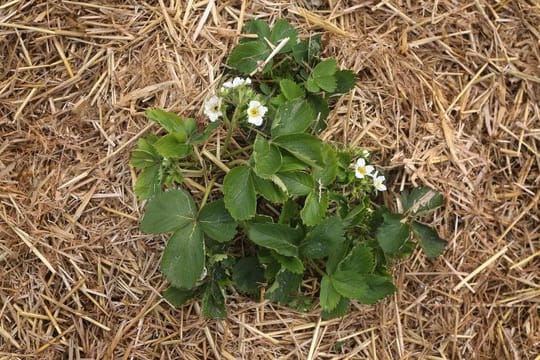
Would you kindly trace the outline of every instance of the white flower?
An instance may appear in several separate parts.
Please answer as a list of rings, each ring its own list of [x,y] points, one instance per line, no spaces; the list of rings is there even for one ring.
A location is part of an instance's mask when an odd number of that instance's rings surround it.
[[[378,176],[378,174],[376,172],[373,176],[373,184],[375,188],[379,191],[386,191],[387,189],[386,185],[384,184],[385,178],[384,176]]]
[[[361,158],[357,160],[355,168],[355,176],[360,179],[361,179],[368,175],[371,175],[374,170],[374,167],[370,165],[366,165],[366,163],[365,159]]]
[[[219,97],[214,95],[205,102],[204,109],[204,113],[208,116],[210,121],[213,122],[217,121],[223,114],[221,111],[222,102],[222,98]]]
[[[267,107],[263,106],[259,101],[252,100],[251,102],[250,100],[249,106],[247,110],[248,118],[248,122],[257,126],[261,126],[263,121],[263,117],[267,111]]]
[[[244,79],[239,77],[235,77],[232,81],[227,81],[224,83],[223,84],[223,88],[228,89],[232,89],[243,85],[247,85],[251,84],[251,79],[249,78]]]

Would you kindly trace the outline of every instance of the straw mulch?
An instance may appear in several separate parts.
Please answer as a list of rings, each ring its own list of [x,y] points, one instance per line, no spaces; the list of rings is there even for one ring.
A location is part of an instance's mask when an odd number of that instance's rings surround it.
[[[540,352],[540,156],[540,5],[532,0],[497,1],[309,0],[207,0],[133,1],[3,0],[0,7],[0,357],[7,359],[456,359],[534,359]],[[307,314],[233,295],[228,298],[229,318],[219,322],[201,319],[197,302],[177,311],[159,297],[165,285],[157,267],[165,239],[141,234],[137,228],[141,210],[131,189],[136,175],[128,163],[130,150],[137,138],[150,129],[141,111],[154,105],[185,114],[200,113],[201,104],[222,73],[221,66],[246,21],[255,17],[272,21],[284,15],[304,33],[323,32],[326,52],[360,74],[356,89],[340,101],[330,121],[326,139],[366,147],[374,152],[376,162],[392,174],[386,203],[395,206],[394,193],[407,186],[427,184],[441,191],[447,200],[443,209],[427,219],[450,241],[445,255],[431,263],[420,253],[394,266],[398,293],[375,306],[354,305],[346,318],[321,323],[317,308]]]

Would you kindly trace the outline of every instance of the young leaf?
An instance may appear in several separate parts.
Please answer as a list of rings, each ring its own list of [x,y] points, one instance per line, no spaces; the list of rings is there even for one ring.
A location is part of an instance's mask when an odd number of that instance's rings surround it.
[[[317,84],[316,80],[311,76],[310,76],[305,83],[305,87],[308,91],[312,93],[316,93],[320,91],[320,87]]]
[[[165,135],[165,136],[158,140],[154,145],[155,148],[160,155],[166,158],[171,158],[178,159],[183,158],[187,156],[191,153],[192,147],[191,145],[185,143],[179,142],[177,138],[176,133]]]
[[[158,193],[161,189],[160,172],[162,168],[158,165],[153,166],[144,168],[137,178],[134,188],[135,193],[140,200],[144,200],[149,199]]]
[[[299,258],[280,255],[279,253],[274,252],[273,255],[278,261],[281,264],[282,268],[287,269],[287,270],[296,274],[303,274],[304,270],[304,264]]]
[[[205,263],[203,236],[202,232],[199,226],[194,223],[191,223],[176,231],[168,241],[161,261],[161,270],[167,279],[174,287],[190,289],[194,287],[199,279],[203,271]]]
[[[336,291],[345,297],[356,299],[365,304],[374,304],[385,297],[391,294],[395,291],[395,287],[390,279],[384,276],[368,274],[361,274],[350,271],[337,271],[331,278],[331,282]]]
[[[328,59],[323,61],[316,65],[311,76],[315,82],[317,86],[327,92],[334,92],[337,87],[337,81],[335,75],[338,70],[337,63],[335,59]]]
[[[241,43],[233,49],[228,60],[228,65],[240,72],[244,74],[249,74],[258,67],[258,61],[264,61],[270,54],[270,50],[264,41],[260,40]]]
[[[264,41],[265,38],[268,39],[270,38],[270,33],[271,31],[269,26],[265,21],[259,20],[255,19],[257,20],[252,20],[246,23],[244,27],[243,32],[245,34],[254,34],[258,35],[258,39]],[[249,40],[252,41],[254,40]]]
[[[219,242],[227,242],[233,239],[236,233],[237,224],[226,209],[222,198],[218,200],[207,204],[199,211],[198,221],[204,233],[213,239]]]
[[[356,245],[351,251],[339,264],[338,267],[340,271],[351,271],[356,273],[365,274],[370,273],[373,269],[375,265],[375,261],[373,253],[371,248],[365,245]]]
[[[257,203],[256,198],[256,193],[250,168],[245,166],[240,166],[232,169],[225,177],[223,187],[225,206],[234,219],[239,220],[246,220],[255,216]]]
[[[304,172],[288,172],[284,173],[278,173],[277,176],[282,182],[285,186],[287,190],[290,195],[301,196],[306,195],[311,192],[314,187],[314,181],[312,176]]]
[[[210,282],[205,289],[202,300],[202,312],[204,317],[211,319],[223,319],[226,317],[225,298],[223,291],[219,285],[219,284],[215,282]]]
[[[140,225],[140,229],[146,233],[156,234],[169,232],[181,228],[194,221],[196,212],[196,206],[190,194],[184,190],[179,189],[161,193],[155,196],[148,204],[146,208],[145,213]]]
[[[145,138],[139,139],[137,143],[137,147],[133,151],[131,155],[130,163],[136,168],[140,169],[144,169],[149,167],[153,167],[161,164],[162,158],[156,150],[153,145],[158,139],[156,136],[148,136]]]
[[[163,297],[170,303],[174,306],[178,307],[185,304],[195,296],[197,292],[193,289],[186,289],[176,288],[170,285],[163,293]]]
[[[324,311],[324,309],[321,313],[321,318],[326,321],[332,319],[345,316],[346,315],[349,308],[350,301],[349,298],[341,297],[339,302],[335,308],[331,311]]]
[[[344,94],[348,92],[354,88],[356,81],[356,76],[354,72],[350,70],[340,70],[335,73],[335,77],[337,82],[337,86],[335,92],[336,93]]]
[[[281,19],[276,21],[272,29],[269,40],[276,46],[282,39],[289,38],[287,44],[281,49],[279,53],[285,53],[291,51],[294,46],[297,42],[297,31],[286,19]]]
[[[187,137],[186,130],[182,118],[176,114],[160,109],[149,109],[145,111],[145,116],[150,119],[158,123],[170,133],[177,133],[184,134],[185,137]]]
[[[282,162],[282,156],[280,151],[278,147],[272,144],[259,134],[257,134],[254,144],[254,148],[253,152],[255,163],[254,171],[257,175],[263,178],[268,178],[279,170],[281,166]]]
[[[245,257],[247,258],[242,258],[237,262],[232,271],[232,279],[237,289],[242,292],[253,296],[258,294],[260,284],[265,282],[264,273],[264,269],[261,265],[256,257]]]
[[[423,251],[429,258],[433,258],[437,257],[442,254],[445,250],[447,243],[444,239],[441,239],[435,230],[428,226],[415,221],[412,225],[412,229],[416,237],[418,238]]]
[[[328,256],[339,249],[345,240],[343,224],[341,218],[334,216],[325,219],[308,233],[305,239],[300,245],[300,249],[302,256],[313,259],[320,259]]]
[[[279,223],[288,225],[295,226],[295,224],[291,224],[291,221],[296,218],[297,218],[299,214],[299,210],[297,205],[295,201],[291,199],[288,199],[282,206],[279,218]]]
[[[403,218],[403,214],[395,214],[388,212],[383,213],[384,221],[378,228],[376,232],[376,238],[383,251],[388,254],[396,254],[409,237],[410,227],[408,223],[402,222]]]
[[[313,110],[307,100],[300,98],[296,98],[285,103],[278,107],[272,126],[271,133],[274,138],[284,135],[294,134],[298,134],[302,133],[309,128],[312,123],[315,119],[313,112]]]
[[[300,98],[304,97],[305,93],[303,89],[297,84],[292,80],[288,79],[284,79],[279,82],[279,83],[282,94],[284,95],[287,100],[293,100],[297,98]]]
[[[441,194],[434,190],[428,187],[419,187],[413,189],[410,193],[404,190],[401,194],[401,200],[404,212],[408,213],[415,216],[420,216],[443,205],[443,198]]]
[[[293,300],[299,291],[302,279],[302,275],[293,273],[285,269],[280,269],[276,275],[275,281],[270,288],[266,291],[265,296],[267,299],[275,302],[282,303],[286,304]]]
[[[193,145],[194,144],[201,144],[207,141],[210,137],[215,129],[220,126],[220,122],[210,122],[203,131],[202,133],[198,133],[194,134],[188,139],[188,143]]]
[[[295,229],[283,224],[267,224],[252,224],[248,227],[247,234],[249,239],[258,245],[273,250],[282,255],[296,257],[298,256],[298,248],[296,244],[302,239],[303,235],[302,231],[299,229]]]
[[[321,281],[320,296],[320,300],[321,310],[328,312],[334,310],[339,303],[342,297],[334,288],[329,277],[328,276],[324,276]]]
[[[321,183],[322,185],[327,186],[334,182],[337,175],[338,169],[338,164],[337,155],[331,145],[325,144],[322,149],[323,161],[323,166],[314,168],[314,177],[316,181]]]
[[[316,225],[322,221],[326,214],[328,207],[329,203],[328,196],[326,192],[318,191],[313,191],[308,194],[305,201],[304,206],[300,213],[303,223],[308,226],[312,226]]]
[[[269,201],[276,203],[281,203],[287,200],[287,195],[280,187],[270,180],[264,179],[256,175],[252,174],[255,188],[256,192]]]
[[[289,134],[287,135],[280,136],[272,140],[274,144],[286,150],[296,157],[300,160],[312,166],[324,166],[322,151],[323,145],[322,140],[315,136],[308,134]]]

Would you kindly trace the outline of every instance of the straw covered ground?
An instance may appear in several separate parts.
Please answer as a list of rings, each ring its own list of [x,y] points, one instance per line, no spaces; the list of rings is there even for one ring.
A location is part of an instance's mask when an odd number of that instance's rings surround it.
[[[534,0],[468,0],[464,1],[346,0],[180,0],[138,1],[2,0],[0,10],[0,359],[503,359],[537,359],[540,352],[540,5]],[[395,206],[394,193],[407,186],[426,184],[444,193],[445,207],[427,220],[450,242],[446,254],[432,262],[419,253],[395,266],[396,294],[375,306],[353,305],[350,316],[321,323],[316,306],[309,314],[233,295],[228,298],[229,317],[223,321],[202,320],[197,302],[175,310],[159,296],[165,285],[158,266],[165,239],[141,234],[137,228],[141,210],[132,189],[136,174],[127,162],[136,138],[153,129],[141,113],[148,107],[159,106],[205,121],[200,106],[221,75],[223,61],[238,39],[244,22],[255,17],[271,21],[284,16],[299,27],[302,34],[324,33],[325,52],[359,74],[356,89],[339,102],[325,134],[326,140],[367,147],[375,154],[375,161],[392,175],[386,204]]]

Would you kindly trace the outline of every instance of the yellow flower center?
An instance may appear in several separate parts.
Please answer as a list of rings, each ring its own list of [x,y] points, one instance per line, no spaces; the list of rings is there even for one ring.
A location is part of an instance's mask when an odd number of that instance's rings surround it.
[[[365,175],[366,175],[367,171],[366,173],[366,168],[361,166],[362,167],[358,167],[357,169],[360,174]]]
[[[214,104],[211,109],[213,112],[218,112],[219,110],[219,104]]]
[[[259,108],[255,107],[254,107],[249,110],[249,115],[252,117],[259,117],[260,113]]]

